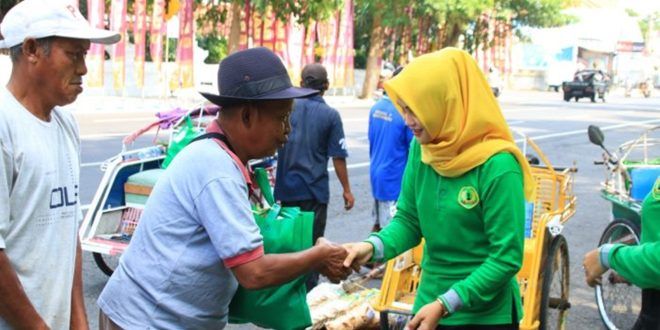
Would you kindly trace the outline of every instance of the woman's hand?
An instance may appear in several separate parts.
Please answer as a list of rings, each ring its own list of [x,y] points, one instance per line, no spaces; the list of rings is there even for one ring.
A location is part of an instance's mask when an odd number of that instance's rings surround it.
[[[407,328],[409,330],[432,330],[437,328],[439,320],[446,314],[446,310],[444,305],[437,300],[436,300],[431,303],[427,304],[420,309],[415,315],[413,319],[408,323]]]
[[[352,267],[355,271],[359,271],[360,267],[368,262],[371,258],[373,254],[373,247],[370,243],[362,242],[358,242],[356,243],[349,243],[343,244],[343,247],[347,249],[348,254],[343,264],[344,267]]]

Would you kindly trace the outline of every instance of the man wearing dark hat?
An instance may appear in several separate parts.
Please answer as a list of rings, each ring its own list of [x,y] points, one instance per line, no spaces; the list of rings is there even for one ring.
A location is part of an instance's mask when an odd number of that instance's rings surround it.
[[[329,86],[326,69],[320,64],[309,64],[304,67],[301,74],[301,87],[319,90],[321,94],[305,99],[296,100],[291,117],[292,130],[287,143],[278,150],[278,160],[275,190],[275,198],[281,201],[284,206],[297,206],[306,211],[311,211],[315,213],[313,237],[313,241],[324,235],[327,216],[327,205],[329,201],[329,186],[328,159],[332,158],[336,174],[343,188],[344,206],[346,210],[353,208],[354,198],[350,188],[347,168],[345,160],[348,156],[341,118],[338,112],[326,104],[322,96]],[[318,281],[318,274],[311,274],[308,283],[308,290],[315,286]]]
[[[222,107],[218,119],[208,126],[206,132],[224,134],[224,140],[208,139],[193,142],[179,153],[155,186],[145,207],[140,224],[119,264],[97,301],[101,309],[101,329],[223,329],[227,323],[228,305],[239,284],[250,290],[284,283],[309,271],[322,271],[333,280],[347,277],[351,270],[340,266],[347,251],[322,239],[311,249],[291,254],[265,254],[259,228],[254,221],[248,197],[250,184],[246,166],[248,160],[272,156],[279,147],[286,142],[290,129],[289,120],[293,99],[316,94],[315,90],[292,87],[287,71],[278,57],[266,48],[255,48],[234,53],[221,61],[218,75],[219,95],[202,93],[206,98]]]
[[[8,49],[12,65],[11,75],[6,86],[0,87],[0,329],[83,329],[88,327],[84,306],[82,290],[81,252],[77,233],[81,214],[78,196],[79,185],[80,141],[77,125],[72,115],[59,107],[72,103],[82,91],[82,77],[86,74],[85,55],[91,42],[109,44],[116,42],[121,38],[118,33],[92,28],[76,7],[61,0],[25,0],[10,8],[0,24],[0,49]]]

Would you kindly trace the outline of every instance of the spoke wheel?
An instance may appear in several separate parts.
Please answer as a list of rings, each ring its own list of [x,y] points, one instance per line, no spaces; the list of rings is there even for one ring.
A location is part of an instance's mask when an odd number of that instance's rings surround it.
[[[546,259],[544,263],[541,299],[540,326],[540,330],[560,329],[564,329],[567,312],[570,307],[569,296],[569,273],[570,275],[569,262],[568,247],[566,239],[560,235],[552,239]]]
[[[641,310],[641,289],[625,280],[612,269],[603,274],[601,284],[596,286],[595,291],[596,300],[600,316],[606,327],[611,330],[618,329],[628,329],[632,328],[636,321]],[[615,219],[606,228],[600,240],[599,245],[610,243],[618,243],[631,245],[635,245],[639,244],[639,227],[634,223],[626,219]]]
[[[115,255],[113,256],[94,252],[93,255],[94,260],[98,267],[102,272],[108,276],[111,276],[117,267],[119,263],[120,254]]]

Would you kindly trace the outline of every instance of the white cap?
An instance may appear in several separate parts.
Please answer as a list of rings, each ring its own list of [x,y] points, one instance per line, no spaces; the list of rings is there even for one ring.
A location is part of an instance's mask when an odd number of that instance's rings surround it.
[[[93,43],[112,44],[118,42],[121,38],[118,33],[102,29],[93,28],[73,4],[60,0],[24,0],[13,7],[8,11],[0,25],[0,32],[5,39],[0,41],[0,49],[13,47],[22,43],[28,38],[42,38],[54,36],[89,40]]]

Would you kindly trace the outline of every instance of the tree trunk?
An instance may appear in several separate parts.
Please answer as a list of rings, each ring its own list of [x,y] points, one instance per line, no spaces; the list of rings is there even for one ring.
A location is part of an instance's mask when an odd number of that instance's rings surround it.
[[[363,99],[370,97],[372,93],[376,90],[380,73],[380,68],[379,63],[383,54],[383,30],[381,22],[382,18],[377,9],[374,13],[372,25],[372,30],[370,38],[370,47],[367,60],[366,67],[365,79],[361,93],[359,97]]]
[[[387,58],[390,63],[393,63],[396,49],[396,42],[398,38],[397,34],[398,28],[386,28],[383,33],[384,33],[384,37],[388,40],[389,40],[389,44],[387,52]]]
[[[231,20],[230,33],[228,43],[228,49],[229,55],[239,50],[241,29],[241,21],[242,5],[240,0],[233,0],[231,4]]]
[[[459,37],[463,32],[458,23],[453,23],[449,32],[446,36],[445,42],[442,48],[447,47],[453,47],[457,45]]]

